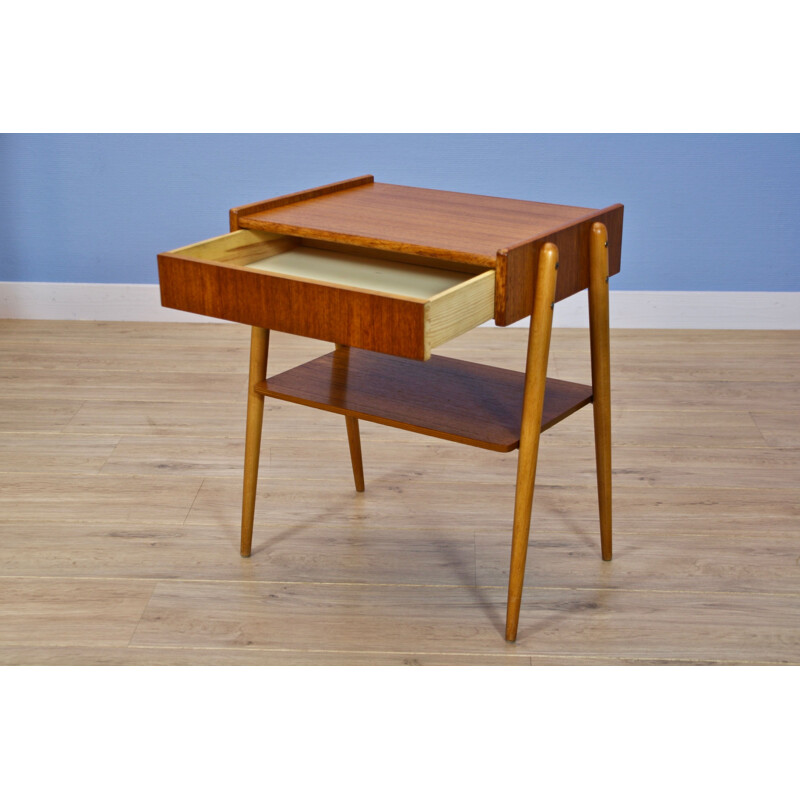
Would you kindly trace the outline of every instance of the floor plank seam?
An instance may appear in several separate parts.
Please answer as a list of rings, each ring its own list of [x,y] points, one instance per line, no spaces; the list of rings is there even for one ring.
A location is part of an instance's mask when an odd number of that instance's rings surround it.
[[[748,411],[747,413],[756,429],[764,442],[765,446],[769,447],[764,431],[760,427],[756,418],[753,411]]]
[[[172,528],[177,527],[184,527],[188,530],[195,528],[207,528],[212,524],[207,521],[196,521],[172,522],[157,518],[135,518],[107,518],[102,525],[128,527],[148,525]],[[59,524],[98,526],[96,517],[71,517],[65,519],[63,512],[57,516],[16,517],[6,516],[0,520],[0,525],[9,524]],[[679,531],[669,531],[669,535],[689,538],[711,536],[740,538],[755,535],[752,531]],[[648,531],[615,529],[614,534],[619,536],[643,538],[667,535],[667,530]],[[347,527],[347,520],[339,522],[315,522],[313,527],[326,530]],[[400,533],[406,531],[418,531],[420,526],[402,526],[394,524],[390,526],[383,526],[383,529]],[[552,529],[540,528],[532,536],[565,534],[564,529]],[[788,520],[786,516],[758,516],[759,523]],[[493,537],[508,536],[504,532],[487,530],[484,535]],[[588,529],[569,532],[576,536],[596,533],[593,529]],[[99,476],[88,475],[84,477],[109,477],[109,475]],[[535,548],[536,542],[532,541],[530,546]],[[187,479],[192,476],[175,476]],[[679,519],[675,524],[681,524]]]
[[[153,585],[150,593],[144,605],[141,613],[133,628],[131,635],[127,643],[126,647],[130,648],[134,639],[143,620],[149,606],[152,600],[159,583],[158,579],[153,579]]]
[[[336,587],[433,589],[452,590],[489,590],[506,591],[507,585],[481,584],[477,585],[461,584],[402,583],[337,581],[302,581],[286,579],[254,580],[197,578],[105,576],[33,575],[0,575],[0,580],[43,580],[64,581],[139,582],[154,581],[161,584],[240,584],[244,586],[332,586]],[[733,591],[725,590],[673,590],[669,589],[596,586],[559,586],[527,584],[525,589],[534,592],[556,591],[561,592],[603,592],[651,594],[753,597],[800,597],[800,592]]]
[[[113,456],[113,452],[105,460],[101,467],[77,472],[64,470],[31,471],[25,470],[0,470],[0,476],[35,476],[46,479],[58,477],[81,478],[98,478],[112,480],[127,478],[139,478],[148,480],[158,476],[165,479],[200,478],[204,480],[241,482],[241,475],[235,477],[230,475],[234,468],[215,474],[202,469],[170,470],[140,472],[102,471]],[[427,486],[468,486],[473,484],[479,486],[507,486],[501,481],[473,479],[464,478],[458,481],[429,480],[426,475],[410,471],[406,474],[399,474],[385,485],[392,485],[405,478],[424,479]],[[620,484],[627,489],[697,489],[696,484],[670,483],[663,482],[651,483],[645,475],[640,481]],[[567,484],[543,484],[537,486],[537,490],[593,489],[595,484],[571,482]],[[738,491],[755,488],[751,485],[714,485],[709,488],[721,491]],[[291,485],[299,483],[297,479],[270,476],[270,483]],[[785,492],[794,486],[779,486],[757,487],[760,492]],[[330,479],[303,477],[302,484],[330,484]],[[784,515],[763,515],[763,520],[784,519]],[[17,518],[7,517],[9,521],[30,520],[28,517]],[[378,485],[380,478],[373,478],[373,486]],[[319,523],[328,526],[334,523]],[[42,516],[43,522],[49,518]],[[188,525],[201,523],[190,523],[183,521]],[[270,465],[264,464],[265,469]]]
[[[201,478],[200,484],[187,512],[181,524],[183,526],[186,522],[202,489],[205,482],[205,478]]]
[[[450,651],[360,650],[301,648],[273,648],[253,646],[219,646],[131,645],[130,649],[182,650],[193,651],[222,651],[280,653],[354,655],[377,656],[436,656],[494,658],[518,657],[525,658],[539,658],[593,660],[603,660],[666,661],[691,664],[702,662],[746,664],[769,664],[782,665],[795,662],[777,661],[758,661],[734,659],[678,658],[647,656],[610,655],[602,653],[588,654],[578,654],[558,652],[528,652],[516,654],[510,651],[519,645],[512,643],[505,644],[509,651],[500,653],[488,653],[456,650]]]
[[[64,432],[64,428],[70,425],[74,420],[80,413],[84,406],[87,401],[88,400],[84,399],[75,413],[65,424],[62,428],[60,432]],[[27,398],[16,398],[23,400]]]

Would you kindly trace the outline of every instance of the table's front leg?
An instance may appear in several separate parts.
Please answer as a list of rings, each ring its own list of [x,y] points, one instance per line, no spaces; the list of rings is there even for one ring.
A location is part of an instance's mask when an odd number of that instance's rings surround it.
[[[255,391],[255,386],[266,378],[266,374],[269,338],[269,330],[254,326],[251,330],[251,338],[245,448],[244,477],[241,534],[241,556],[248,557],[251,553],[251,548],[262,430],[264,397]]]
[[[511,642],[516,640],[528,544],[534,487],[546,383],[547,365],[550,345],[558,256],[558,249],[554,244],[548,243],[541,247],[533,308],[529,333],[517,476],[506,624],[506,639]]]

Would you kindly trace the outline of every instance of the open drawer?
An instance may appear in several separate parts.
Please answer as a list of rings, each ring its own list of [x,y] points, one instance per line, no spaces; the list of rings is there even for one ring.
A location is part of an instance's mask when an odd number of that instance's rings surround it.
[[[471,266],[423,259],[403,258],[373,250],[333,250],[329,244],[256,230],[245,229],[158,255],[162,306],[408,358],[429,359],[431,349],[494,317],[495,272]]]

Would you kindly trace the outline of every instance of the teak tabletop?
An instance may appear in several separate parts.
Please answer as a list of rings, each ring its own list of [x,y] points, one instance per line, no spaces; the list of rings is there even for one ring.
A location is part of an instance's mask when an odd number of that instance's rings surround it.
[[[408,248],[422,255],[437,256],[456,256],[465,263],[493,267],[499,250],[512,247],[520,242],[544,236],[596,213],[595,209],[550,204],[372,182],[368,182],[345,190],[250,214],[240,219],[240,226],[299,236],[317,237],[324,235],[363,246]]]
[[[602,209],[596,209],[380,183],[376,183],[371,175],[364,176],[231,209],[231,229],[249,228],[320,242],[330,242],[493,268],[497,272],[495,322],[503,327],[531,314],[535,272],[541,246],[547,241],[558,247],[561,267],[556,293],[557,301],[589,287],[588,249],[591,224],[601,222],[609,232],[608,248],[609,276],[620,272],[623,207],[618,204]]]

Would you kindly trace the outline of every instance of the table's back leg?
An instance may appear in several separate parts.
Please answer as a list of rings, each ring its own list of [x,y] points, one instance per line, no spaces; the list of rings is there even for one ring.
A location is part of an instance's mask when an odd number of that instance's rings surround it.
[[[349,447],[355,486],[357,492],[363,492],[365,489],[359,425],[357,418],[345,415],[345,417]],[[336,344],[336,349],[338,354],[337,358],[342,358],[346,367],[349,356],[349,345]]]
[[[251,339],[246,429],[241,537],[241,556],[248,557],[251,553],[253,526],[262,430],[264,397],[255,391],[255,386],[266,378],[266,374],[269,338],[269,330],[254,326],[251,330]]]
[[[365,488],[363,470],[360,436],[358,419],[354,417],[345,416],[350,453],[355,486],[357,492],[364,492]]]
[[[609,333],[608,254],[608,236],[606,228],[602,223],[594,223],[591,230],[589,304],[592,378],[596,458],[602,558],[607,561],[612,559],[611,449],[610,362]]]
[[[540,250],[537,280],[529,333],[517,476],[506,624],[506,640],[516,640],[528,544],[534,487],[546,383],[546,375],[550,344],[555,293],[558,251],[555,245],[547,242]]]

